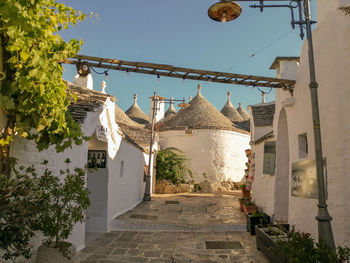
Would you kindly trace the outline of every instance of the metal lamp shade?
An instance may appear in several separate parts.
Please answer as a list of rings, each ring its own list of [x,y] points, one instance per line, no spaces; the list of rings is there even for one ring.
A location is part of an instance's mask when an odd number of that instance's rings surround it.
[[[222,1],[212,5],[208,10],[208,16],[212,19],[219,22],[225,22],[233,20],[239,17],[242,11],[242,9],[240,5],[232,1]]]

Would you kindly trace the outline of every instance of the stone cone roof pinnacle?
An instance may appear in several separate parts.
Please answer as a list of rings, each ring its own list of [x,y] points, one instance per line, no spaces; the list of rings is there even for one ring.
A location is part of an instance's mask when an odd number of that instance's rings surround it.
[[[244,121],[241,115],[235,108],[231,102],[230,97],[231,93],[229,91],[227,94],[228,98],[226,103],[220,112],[224,115],[232,122],[239,122]]]
[[[173,98],[171,98],[170,101],[170,105],[167,111],[165,112],[164,117],[167,118],[171,117],[175,115],[176,115],[177,112],[173,104]]]
[[[138,105],[137,102],[137,94],[134,94],[134,102],[132,106],[125,112],[129,117],[129,118],[138,123],[143,124],[148,124],[149,122],[149,118],[141,109]]]
[[[246,110],[242,107],[241,103],[239,103],[239,105],[237,109],[237,110],[240,114],[245,122],[245,120],[248,120],[250,119],[250,116]]]

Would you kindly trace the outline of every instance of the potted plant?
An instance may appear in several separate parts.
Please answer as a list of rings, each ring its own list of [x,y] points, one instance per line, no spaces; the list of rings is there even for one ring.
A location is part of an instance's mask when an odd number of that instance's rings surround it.
[[[314,263],[343,262],[349,262],[350,258],[350,248],[346,247],[342,247],[338,246],[337,249],[333,249],[324,242],[316,243],[315,242],[310,233],[298,232],[293,230],[287,234],[287,236],[277,241],[277,245],[279,254],[284,254],[286,259],[288,258],[287,262],[307,262]],[[274,252],[275,250],[271,251]]]
[[[258,251],[259,250],[268,258],[269,262],[276,263],[281,263],[288,262],[285,255],[279,247],[277,243],[280,240],[287,237],[287,232],[286,232],[278,227],[273,225],[262,227],[255,225],[256,239],[256,243]]]
[[[243,211],[243,212],[248,213],[255,213],[257,211],[257,207],[255,203],[251,201],[248,202],[242,205]]]
[[[264,226],[268,225],[270,222],[270,217],[266,214],[258,210],[254,213],[247,213],[246,216],[247,231],[250,232],[251,235],[255,235],[255,225]]]
[[[249,202],[250,202],[250,198],[241,197],[243,198],[239,198],[239,200],[238,200],[240,205],[240,209],[243,213],[243,204],[245,204]]]
[[[45,237],[44,243],[39,247],[37,257],[37,263],[41,263],[48,262],[52,263],[73,262],[73,258],[75,253],[75,247],[71,244],[66,242],[73,229],[75,223],[85,221],[85,211],[88,207],[90,203],[88,196],[88,191],[86,187],[85,177],[86,171],[80,168],[75,168],[72,172],[68,167],[69,159],[66,159],[67,168],[61,171],[61,177],[64,178],[62,183],[59,177],[53,175],[51,171],[45,169],[44,174],[40,179],[40,185],[44,196],[39,213],[40,220],[38,227],[42,232]]]
[[[238,187],[241,188],[242,194],[242,196],[246,198],[250,198],[250,190],[248,190],[246,184],[242,184]]]

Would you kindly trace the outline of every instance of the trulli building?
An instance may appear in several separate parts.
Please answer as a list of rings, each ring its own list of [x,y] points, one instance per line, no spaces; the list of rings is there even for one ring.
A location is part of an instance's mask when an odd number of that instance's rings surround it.
[[[211,104],[208,101],[201,93],[199,84],[197,94],[189,103],[189,107],[181,109],[175,114],[171,106],[167,113],[172,112],[173,117],[166,117],[159,133],[161,149],[176,148],[184,153],[188,157],[187,166],[192,172],[193,178],[197,183],[207,179],[210,183],[229,180],[234,181],[241,181],[244,173],[246,159],[245,154],[245,149],[250,148],[249,143],[250,137],[248,132],[238,128],[226,117]]]

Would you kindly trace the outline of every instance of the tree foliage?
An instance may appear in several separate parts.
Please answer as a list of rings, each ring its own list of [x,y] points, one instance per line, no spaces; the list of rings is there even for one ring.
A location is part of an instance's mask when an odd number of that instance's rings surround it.
[[[14,176],[10,178],[6,176],[0,176],[0,248],[2,252],[2,258],[7,259],[14,259],[20,256],[24,256],[25,258],[29,258],[31,254],[29,244],[30,239],[34,234],[37,229],[39,216],[37,212],[40,207],[42,196],[39,186],[39,181],[35,172],[35,170],[32,166],[25,169],[22,165],[18,170],[13,168]]]
[[[187,170],[185,163],[186,159],[184,155],[180,152],[173,149],[167,149],[158,152],[156,160],[156,180],[170,180],[175,184],[184,183],[184,175]]]
[[[85,211],[90,203],[85,179],[86,175],[86,170],[79,168],[69,169],[68,165],[70,161],[66,159],[67,169],[60,171],[60,176],[54,174],[50,170],[46,168],[41,176],[33,166],[27,167],[22,166],[17,169],[13,166],[14,176],[10,178],[5,176],[0,176],[0,247],[1,253],[3,259],[15,259],[20,256],[30,259],[31,253],[30,240],[34,235],[36,231],[41,231],[45,237],[46,243],[60,249],[64,253],[67,248],[64,242],[70,235],[76,222],[81,222],[85,221]],[[47,161],[43,162],[46,166]],[[61,181],[60,177],[65,178]]]
[[[83,41],[73,39],[65,43],[58,33],[79,21],[84,19],[86,15],[53,0],[1,0],[0,5],[0,38],[4,61],[3,70],[6,75],[0,86],[0,108],[9,121],[0,138],[0,146],[8,145],[11,141],[14,134],[16,133],[25,138],[34,139],[39,150],[45,149],[52,144],[56,146],[56,151],[62,151],[74,142],[78,144],[82,142],[83,137],[79,127],[68,114],[69,101],[67,97],[66,86],[62,79],[62,66],[57,62],[77,54]]]
[[[73,172],[68,166],[70,162],[68,158],[65,162],[67,163],[67,169],[59,171],[64,180],[62,183],[58,176],[54,176],[50,170],[45,169],[44,174],[39,180],[39,186],[43,193],[42,206],[38,212],[40,220],[39,221],[39,228],[43,233],[46,238],[46,243],[63,251],[67,248],[65,245],[64,241],[68,238],[72,231],[75,223],[85,221],[85,211],[90,204],[88,194],[89,192],[85,185],[86,184],[85,180],[86,170],[79,168],[74,168]]]

